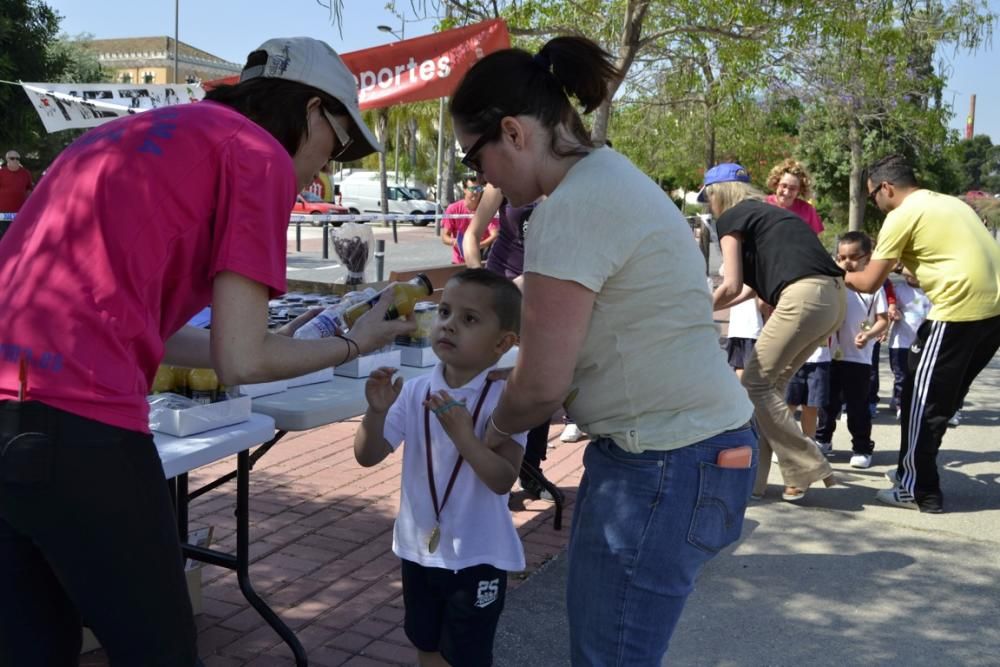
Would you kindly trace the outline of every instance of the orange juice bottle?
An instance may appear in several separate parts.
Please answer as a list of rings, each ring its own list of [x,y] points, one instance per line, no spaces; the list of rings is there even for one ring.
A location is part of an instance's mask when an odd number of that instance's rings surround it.
[[[173,369],[168,366],[160,365],[157,370],[149,390],[150,394],[169,392],[173,391],[175,385],[174,378]]]
[[[418,274],[414,279],[404,283],[398,283],[386,288],[375,297],[367,301],[355,305],[344,312],[343,319],[348,328],[353,327],[357,320],[366,312],[372,308],[384,292],[391,289],[394,302],[389,307],[385,316],[386,321],[410,315],[416,303],[425,299],[433,293],[433,287],[428,277],[424,274]]]
[[[189,396],[188,381],[188,374],[190,369],[182,367],[173,366],[172,369],[174,380],[174,393],[185,396]]]
[[[206,404],[214,402],[216,398],[219,382],[216,372],[212,369],[191,369],[188,374],[188,383],[190,390],[190,396],[195,402]]]

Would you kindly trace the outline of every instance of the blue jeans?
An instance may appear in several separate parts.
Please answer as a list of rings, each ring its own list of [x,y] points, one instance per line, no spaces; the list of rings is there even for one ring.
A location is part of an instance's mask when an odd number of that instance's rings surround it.
[[[758,462],[757,437],[748,425],[672,451],[649,451],[639,454],[627,453],[607,438],[594,439],[587,447],[584,459],[585,470],[577,496],[568,555],[567,599],[572,661],[574,667],[659,667],[694,582],[704,564],[739,537]],[[723,468],[715,464],[719,451],[745,445],[753,446],[752,466],[745,469]]]

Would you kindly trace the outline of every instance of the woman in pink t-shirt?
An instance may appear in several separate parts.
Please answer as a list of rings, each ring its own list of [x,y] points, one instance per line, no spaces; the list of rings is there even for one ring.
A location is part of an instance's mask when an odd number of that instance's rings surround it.
[[[775,194],[768,195],[765,201],[791,211],[804,220],[809,227],[817,234],[821,233],[824,227],[815,209],[807,200],[811,196],[810,178],[808,173],[801,163],[793,159],[789,158],[774,167],[769,174],[767,181],[767,187]]]
[[[149,427],[146,394],[160,362],[187,367],[214,367],[226,385],[284,379],[339,364],[411,331],[413,324],[383,321],[387,299],[361,318],[347,336],[309,340],[290,337],[303,318],[277,333],[267,330],[267,299],[286,290],[286,232],[295,196],[330,159],[353,161],[381,148],[361,119],[355,79],[330,46],[310,38],[271,39],[249,55],[240,83],[210,91],[204,102],[158,108],[111,121],[86,133],[61,153],[0,243],[0,499],[0,665],[77,665],[83,620],[95,632],[113,665],[193,666],[198,663],[196,635],[175,519],[163,470]],[[210,302],[214,311],[210,332],[185,324]]]

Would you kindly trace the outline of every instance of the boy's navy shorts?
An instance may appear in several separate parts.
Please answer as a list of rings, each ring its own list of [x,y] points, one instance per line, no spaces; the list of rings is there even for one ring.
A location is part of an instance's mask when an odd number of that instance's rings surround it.
[[[729,338],[727,341],[727,356],[729,365],[735,369],[744,369],[749,361],[751,355],[753,351],[756,339],[748,338]]]
[[[805,363],[795,374],[790,381],[786,391],[786,401],[789,405],[815,407],[823,407],[827,404],[829,397],[830,375],[830,362]]]
[[[493,647],[496,630],[506,597],[507,573],[490,565],[476,565],[458,571],[424,566],[404,559],[402,563],[402,579],[405,610],[404,630],[407,636],[417,649],[426,652],[439,652],[450,665],[490,667],[493,661]]]

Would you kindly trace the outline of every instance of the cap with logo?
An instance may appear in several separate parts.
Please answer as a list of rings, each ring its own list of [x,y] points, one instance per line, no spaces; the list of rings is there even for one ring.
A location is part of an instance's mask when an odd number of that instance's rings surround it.
[[[749,183],[750,179],[749,174],[745,168],[738,164],[734,163],[723,163],[711,168],[705,173],[703,186],[698,195],[698,202],[708,202],[706,190],[707,186],[719,183],[730,182],[742,182]]]
[[[349,133],[353,141],[338,159],[345,162],[356,160],[373,152],[383,152],[383,148],[363,121],[359,107],[357,84],[352,74],[334,50],[322,41],[307,37],[267,39],[256,51],[263,51],[268,55],[264,64],[245,67],[240,75],[240,82],[260,77],[281,79],[298,82],[310,86],[328,94],[343,104],[353,122]]]

